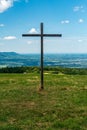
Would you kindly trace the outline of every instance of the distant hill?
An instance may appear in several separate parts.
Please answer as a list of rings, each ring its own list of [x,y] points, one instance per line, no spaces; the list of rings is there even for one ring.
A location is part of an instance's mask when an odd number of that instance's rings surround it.
[[[13,66],[20,66],[24,65],[23,60],[24,62],[25,57],[22,55],[15,52],[0,52],[0,67],[9,66],[10,67],[11,66],[15,67]]]
[[[23,66],[38,66],[38,59],[40,58],[36,57],[36,55],[22,54],[21,54],[14,52],[0,52],[0,68],[5,67],[9,66],[8,67]]]
[[[0,52],[0,59],[11,58],[17,56],[21,55],[15,52]]]

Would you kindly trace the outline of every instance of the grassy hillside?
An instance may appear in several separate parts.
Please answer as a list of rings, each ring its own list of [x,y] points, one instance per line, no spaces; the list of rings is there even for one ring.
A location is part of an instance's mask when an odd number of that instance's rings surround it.
[[[38,91],[40,81],[38,80],[40,79],[39,74],[31,73],[29,74],[0,74],[0,130],[87,130],[87,75],[75,75],[55,74],[45,74],[45,84],[44,82],[45,89],[42,91]]]

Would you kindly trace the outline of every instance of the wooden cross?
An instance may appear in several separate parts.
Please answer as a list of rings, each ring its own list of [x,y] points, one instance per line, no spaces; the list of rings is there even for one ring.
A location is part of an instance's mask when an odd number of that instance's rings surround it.
[[[39,34],[22,34],[23,37],[41,37],[41,81],[40,88],[41,90],[44,89],[44,82],[43,69],[43,38],[46,37],[61,37],[63,35],[61,34],[44,34],[43,31],[43,24],[42,22],[40,26],[41,30],[41,33]]]

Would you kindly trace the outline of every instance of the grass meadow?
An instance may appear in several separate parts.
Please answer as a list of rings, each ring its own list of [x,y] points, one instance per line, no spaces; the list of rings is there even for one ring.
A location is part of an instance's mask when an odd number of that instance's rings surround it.
[[[87,130],[87,75],[73,75],[59,74],[55,74],[45,73],[44,76],[44,89],[43,91],[39,91],[40,83],[40,75],[36,73],[31,73],[27,74],[0,74],[0,130]]]

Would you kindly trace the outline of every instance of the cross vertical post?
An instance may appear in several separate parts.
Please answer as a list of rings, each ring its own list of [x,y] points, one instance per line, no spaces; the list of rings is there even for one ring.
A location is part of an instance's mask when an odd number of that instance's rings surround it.
[[[43,62],[44,64],[43,59],[43,38],[46,37],[61,37],[63,35],[59,34],[44,34],[43,31],[43,24],[42,22],[40,26],[41,32],[40,34],[22,34],[23,37],[41,37],[41,67],[40,65],[41,69],[40,67],[41,71],[41,79],[40,86],[40,90],[43,90],[44,88],[44,75],[43,71],[44,67],[43,69]]]
[[[41,23],[41,89],[45,88],[44,87],[43,82],[44,84],[43,79],[44,79],[43,74],[43,23]]]

